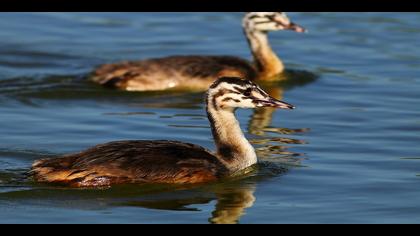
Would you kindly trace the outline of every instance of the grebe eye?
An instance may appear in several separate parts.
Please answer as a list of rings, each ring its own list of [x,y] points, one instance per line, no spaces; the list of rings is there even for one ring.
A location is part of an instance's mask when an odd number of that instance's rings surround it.
[[[250,96],[252,91],[252,89],[251,88],[247,88],[244,93],[245,96]]]

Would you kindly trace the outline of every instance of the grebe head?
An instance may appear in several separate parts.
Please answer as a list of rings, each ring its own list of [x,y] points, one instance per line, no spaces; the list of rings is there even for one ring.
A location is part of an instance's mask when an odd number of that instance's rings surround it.
[[[283,109],[292,109],[296,108],[292,105],[274,98],[269,95],[253,82],[236,77],[221,77],[212,84],[209,89],[207,93],[207,99],[211,99],[212,105],[215,110],[222,109],[232,110],[236,108],[248,108],[267,107],[271,107]]]
[[[257,31],[264,32],[271,31],[288,30],[292,30],[296,32],[306,32],[306,29],[290,21],[285,12],[249,12],[244,15],[243,21],[243,26],[245,30],[252,31]]]

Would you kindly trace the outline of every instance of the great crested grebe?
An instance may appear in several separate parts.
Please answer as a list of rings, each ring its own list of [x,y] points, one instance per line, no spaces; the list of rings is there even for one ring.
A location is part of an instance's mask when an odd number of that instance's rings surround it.
[[[255,61],[251,63],[244,59],[231,56],[172,56],[161,58],[154,58],[137,61],[131,61],[112,64],[107,64],[100,66],[89,75],[90,79],[95,82],[106,86],[131,91],[147,91],[173,89],[177,89],[206,90],[219,74],[242,77],[251,80],[273,80],[284,71],[284,66],[282,62],[273,51],[269,43],[267,33],[269,31],[292,30],[298,32],[305,32],[305,29],[298,25],[291,22],[284,12],[252,12],[244,14],[243,23],[243,27]]]
[[[30,172],[36,181],[43,182],[62,183],[77,187],[104,186],[121,183],[198,183],[216,180],[231,175],[256,163],[257,159],[254,149],[244,136],[234,114],[236,108],[272,107],[286,109],[294,109],[292,105],[273,98],[252,82],[241,78],[231,77],[222,77],[211,85],[206,94],[206,109],[217,150],[215,154],[198,145],[176,141],[162,140],[139,140],[117,141],[98,145],[79,153],[66,155],[62,157],[50,159],[43,159],[35,161]]]

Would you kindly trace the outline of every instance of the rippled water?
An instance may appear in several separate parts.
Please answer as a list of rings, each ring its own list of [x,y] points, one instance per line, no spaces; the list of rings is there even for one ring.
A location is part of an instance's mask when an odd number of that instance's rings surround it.
[[[289,13],[293,20],[309,29],[309,33],[275,32],[269,34],[272,46],[289,68],[286,82],[266,85],[271,93],[295,105],[297,109],[292,111],[238,110],[238,118],[247,137],[254,144],[261,162],[253,172],[239,179],[197,186],[134,185],[118,186],[107,189],[71,189],[33,183],[25,174],[34,160],[42,157],[74,152],[102,142],[126,139],[176,139],[214,148],[202,101],[203,93],[131,93],[108,90],[85,81],[83,76],[97,65],[114,61],[180,54],[224,54],[250,58],[250,52],[240,26],[242,13],[1,13],[0,21],[0,223],[50,222],[55,223],[208,223],[418,223],[420,219],[420,80],[419,76],[420,60],[420,13]]]

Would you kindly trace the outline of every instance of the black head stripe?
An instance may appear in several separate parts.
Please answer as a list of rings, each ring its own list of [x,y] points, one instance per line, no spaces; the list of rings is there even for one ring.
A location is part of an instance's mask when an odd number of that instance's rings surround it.
[[[255,15],[251,15],[247,18],[251,20],[257,18],[261,17],[258,15],[253,14]]]
[[[249,81],[243,79],[238,77],[222,77],[218,79],[209,87],[211,88],[215,88],[219,85],[224,82],[235,85],[243,86],[247,86],[245,85],[249,84]]]
[[[277,12],[272,12],[263,14],[258,12],[251,12],[253,13],[248,13],[246,14],[248,19],[250,20],[258,18],[267,18],[271,20],[276,16]]]
[[[273,20],[269,20],[265,21],[255,22],[255,25],[264,24],[269,23],[273,23]]]
[[[232,98],[233,97],[227,97],[221,100],[225,102],[228,101],[233,101],[237,103],[241,102],[240,101],[240,100]]]

